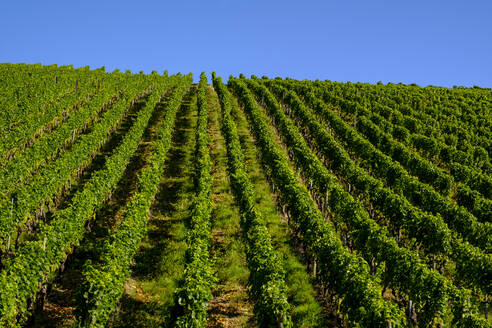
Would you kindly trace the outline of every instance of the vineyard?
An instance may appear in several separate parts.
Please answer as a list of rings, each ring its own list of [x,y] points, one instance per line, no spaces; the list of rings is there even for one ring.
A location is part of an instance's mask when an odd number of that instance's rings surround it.
[[[488,304],[492,288],[492,95],[491,89],[387,84],[348,83],[230,76],[226,84],[220,76],[203,74],[195,85],[192,75],[147,74],[53,65],[0,64],[0,327],[464,327],[492,327]]]

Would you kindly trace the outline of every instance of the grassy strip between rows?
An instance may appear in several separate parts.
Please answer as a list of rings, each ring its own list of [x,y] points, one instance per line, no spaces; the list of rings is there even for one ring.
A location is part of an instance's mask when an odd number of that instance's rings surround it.
[[[316,290],[306,266],[297,258],[307,254],[302,252],[301,248],[288,224],[289,217],[285,212],[280,214],[280,208],[285,209],[279,202],[268,178],[268,168],[262,165],[260,153],[250,132],[248,122],[244,112],[239,107],[235,98],[232,98],[233,104],[231,113],[235,123],[243,152],[245,161],[245,166],[255,191],[257,207],[261,213],[272,239],[272,245],[278,254],[286,273],[287,299],[289,303],[292,320],[294,327],[324,327],[334,324],[334,316],[327,317],[336,312],[337,304],[323,299],[316,299],[323,297],[323,285],[318,283],[318,290]],[[319,302],[325,303],[325,309],[323,309]],[[316,277],[315,270],[313,266],[314,279]],[[304,257],[305,262],[309,262],[308,258]]]
[[[226,140],[221,131],[222,125],[220,101],[212,86],[208,86],[207,91],[209,110],[209,132],[211,139],[210,143],[212,164],[212,195],[213,203],[212,218],[212,240],[211,255],[214,260],[214,268],[218,281],[212,292],[214,296],[209,305],[207,327],[254,327],[256,320],[253,311],[254,303],[249,293],[248,279],[250,274],[246,258],[246,245],[242,235],[240,211],[234,197],[229,172]]]
[[[256,199],[253,187],[244,166],[244,158],[234,122],[231,116],[231,101],[229,93],[219,78],[214,78],[214,86],[219,96],[221,103],[223,122],[223,133],[226,139],[232,185],[241,211],[241,223],[247,244],[247,258],[250,275],[251,290],[255,305],[254,309],[261,326],[270,326],[279,325],[285,327],[292,327],[286,292],[285,271],[278,255],[273,248],[270,235],[262,217],[256,206]]]
[[[153,328],[171,326],[174,307],[174,293],[182,279],[185,263],[185,255],[187,247],[187,228],[186,224],[190,216],[192,201],[194,197],[193,168],[195,145],[195,132],[197,118],[195,88],[190,88],[183,98],[181,106],[178,111],[170,149],[168,151],[165,167],[155,199],[150,209],[150,217],[147,223],[147,233],[144,237],[135,255],[135,262],[132,268],[132,274],[125,283],[124,292],[114,314],[110,318],[107,326],[116,327],[126,327],[130,326]]]

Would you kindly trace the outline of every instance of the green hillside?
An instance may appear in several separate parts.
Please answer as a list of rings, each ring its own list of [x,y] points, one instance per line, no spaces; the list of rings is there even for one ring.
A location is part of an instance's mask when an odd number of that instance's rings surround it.
[[[148,74],[51,65],[0,64],[0,327],[467,327],[492,327],[487,304],[492,286],[492,89],[356,83],[233,76],[227,79],[203,73],[196,85],[191,75]]]

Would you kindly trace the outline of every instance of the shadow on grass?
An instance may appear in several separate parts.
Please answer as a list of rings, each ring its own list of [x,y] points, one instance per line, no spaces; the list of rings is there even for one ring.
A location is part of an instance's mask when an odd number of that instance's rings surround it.
[[[173,133],[171,146],[168,152],[162,180],[151,209],[151,214],[147,226],[148,232],[135,257],[131,276],[126,285],[125,292],[110,324],[111,327],[165,327],[172,307],[172,294],[180,274],[184,273],[181,267],[186,246],[184,222],[187,218],[189,202],[188,198],[192,191],[193,185],[191,176],[194,142],[193,112],[191,104],[194,94],[194,90],[190,90],[185,96],[177,114],[175,128]]]
[[[149,278],[157,276],[161,273],[160,266],[164,251],[167,247],[172,236],[170,229],[174,220],[180,219],[175,217],[174,213],[179,210],[177,207],[180,196],[186,190],[183,190],[186,182],[187,163],[186,158],[187,152],[185,148],[189,142],[189,135],[188,131],[191,125],[189,100],[192,92],[189,92],[186,96],[180,109],[177,115],[175,128],[172,139],[172,144],[169,150],[163,177],[163,181],[160,186],[151,209],[152,214],[148,222],[148,232],[146,240],[137,253],[135,259],[136,265],[132,268],[133,272],[132,276],[136,278]]]

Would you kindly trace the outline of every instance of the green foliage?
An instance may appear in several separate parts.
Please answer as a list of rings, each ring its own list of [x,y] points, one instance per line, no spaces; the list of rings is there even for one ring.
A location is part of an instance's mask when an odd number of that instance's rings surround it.
[[[205,73],[201,73],[197,96],[198,110],[198,120],[196,134],[195,169],[195,197],[192,207],[192,214],[189,222],[188,243],[189,247],[186,252],[186,262],[183,280],[175,293],[175,321],[174,326],[183,328],[194,327],[204,327],[207,316],[208,301],[212,298],[211,290],[216,281],[212,267],[212,263],[209,254],[209,249],[211,241],[211,215],[212,209],[211,188],[212,184],[211,169],[211,159],[208,145],[209,141],[208,130],[208,108],[206,92],[207,80]]]
[[[143,110],[134,122],[132,126],[112,155],[107,159],[104,168],[94,173],[89,181],[73,197],[71,206],[56,213],[54,218],[47,224],[41,224],[35,239],[24,243],[16,252],[14,257],[7,260],[3,269],[0,273],[0,324],[6,327],[15,326],[17,322],[22,322],[28,314],[27,309],[28,299],[33,299],[41,287],[58,268],[60,261],[64,260],[73,247],[78,245],[85,232],[86,222],[92,217],[95,210],[101,206],[122,176],[126,167],[135,151],[150,118],[155,104],[164,89],[162,84],[159,83],[151,97],[152,101],[148,102]]]
[[[70,151],[62,151],[56,159],[40,167],[36,174],[31,178],[27,178],[29,173],[35,168],[35,153],[28,151],[20,156],[19,164],[24,163],[12,171],[3,171],[9,175],[2,180],[5,184],[13,186],[8,192],[4,197],[11,202],[13,207],[0,206],[0,237],[5,242],[13,233],[16,227],[23,224],[30,218],[42,212],[44,208],[53,203],[52,199],[62,191],[63,187],[70,184],[73,177],[91,162],[95,153],[100,149],[125,116],[128,108],[137,99],[150,91],[151,83],[159,81],[145,78],[138,78],[127,81],[126,93],[111,105],[111,109],[104,112],[100,118],[93,124],[89,132],[81,136],[71,145]],[[63,125],[59,131],[64,133],[60,136],[55,136],[40,140],[35,148],[46,146],[45,150],[49,153],[58,151],[57,147],[66,140],[66,133],[74,133],[70,131],[63,131],[68,125]],[[13,185],[16,178],[24,178],[25,180]],[[99,107],[89,107],[94,111],[100,110]],[[74,115],[75,119],[79,118],[78,113]],[[172,81],[167,81],[171,83],[167,87],[172,86]],[[70,119],[66,123],[74,122]],[[6,165],[7,170],[11,167]],[[87,115],[91,115],[89,111]]]
[[[285,278],[285,272],[278,254],[273,248],[270,234],[260,213],[257,208],[254,189],[245,167],[244,157],[234,121],[231,115],[231,95],[222,82],[220,78],[214,78],[213,82],[221,103],[223,123],[223,133],[226,140],[232,186],[241,211],[241,223],[245,238],[248,242],[246,251],[253,297],[256,302],[254,310],[261,325],[266,327],[280,324],[284,327],[291,327],[292,324],[289,311],[290,307],[287,301]]]
[[[418,253],[399,247],[386,228],[371,219],[361,203],[353,199],[351,195],[343,189],[336,179],[324,166],[312,151],[302,137],[299,131],[286,115],[272,94],[263,86],[251,80],[247,84],[264,103],[276,123],[278,129],[287,147],[293,150],[293,158],[298,167],[302,168],[305,177],[314,183],[315,200],[327,194],[327,204],[333,213],[334,221],[347,226],[356,247],[368,262],[373,260],[377,266],[385,262],[384,282],[393,288],[404,292],[419,305],[419,323],[425,326],[430,324],[436,315],[441,315],[449,298],[447,290],[455,288],[450,281],[436,272],[429,269],[420,259]],[[278,93],[283,95],[286,102],[295,106],[302,106],[295,93],[281,88],[277,88]],[[462,307],[458,303],[456,307]]]
[[[455,236],[455,232],[450,229],[439,215],[432,215],[411,204],[408,200],[389,189],[358,166],[324,126],[319,121],[314,113],[310,112],[294,94],[290,93],[291,97],[285,98],[294,116],[308,129],[316,148],[328,159],[332,169],[348,179],[359,192],[369,197],[373,206],[379,210],[389,219],[394,231],[398,231],[402,228],[411,237],[420,242],[427,252],[438,255],[444,253],[470,270],[460,270],[457,278],[465,282],[470,286],[480,288],[486,293],[491,287],[489,277],[492,273],[492,266],[489,254]],[[342,121],[329,110],[327,106],[311,93],[305,92],[303,98],[317,110],[328,115],[334,120]],[[381,155],[384,161],[372,160],[372,166],[382,170],[388,165],[387,172],[398,177],[399,166],[391,163],[385,156]],[[274,84],[267,84],[280,96],[286,93],[284,89]],[[365,152],[369,159],[371,149],[361,147],[356,149],[358,154]],[[393,186],[405,188],[398,183],[399,179],[392,177]],[[375,150],[372,154],[377,155]],[[352,134],[356,138],[356,134]]]
[[[483,223],[479,222],[472,214],[437,192],[430,186],[421,182],[418,178],[412,176],[399,164],[383,153],[342,119],[321,100],[314,95],[312,87],[298,83],[293,85],[311,107],[318,118],[330,127],[333,131],[347,146],[349,150],[363,160],[363,164],[367,166],[375,176],[383,180],[398,193],[403,195],[412,203],[424,210],[436,215],[441,214],[451,228],[460,233],[464,239],[488,252],[492,246],[490,236],[492,232],[492,226],[489,222]]]
[[[349,83],[260,78],[230,77],[228,87],[238,99],[250,122],[249,127],[227,87],[214,72],[211,77],[221,105],[222,132],[226,142],[229,176],[236,201],[243,238],[234,236],[233,242],[244,241],[249,275],[249,291],[253,300],[255,317],[260,327],[323,326],[319,308],[306,269],[286,250],[285,231],[269,215],[281,207],[307,261],[315,263],[317,286],[331,295],[346,324],[359,327],[412,326],[404,314],[411,299],[419,326],[490,327],[478,309],[483,298],[492,293],[492,219],[492,94],[489,89],[422,87],[416,85]],[[132,261],[147,232],[149,214],[162,178],[177,114],[183,99],[196,99],[198,115],[195,137],[187,149],[186,172],[193,171],[193,186],[188,178],[186,196],[179,201],[190,204],[191,211],[175,207],[172,227],[179,227],[180,251],[177,255],[184,264],[174,267],[175,276],[160,281],[167,286],[155,311],[163,316],[158,320],[179,327],[206,327],[207,313],[217,277],[231,271],[213,272],[219,266],[210,258],[213,212],[211,143],[208,134],[207,80],[203,72],[197,89],[191,87],[192,75],[147,74],[104,70],[53,65],[0,64],[0,285],[0,327],[24,327],[42,290],[56,279],[60,265],[82,241],[91,221],[120,182],[141,141],[156,106],[164,93],[169,94],[166,111],[148,146],[152,153],[144,158],[137,178],[135,191],[123,208],[121,221],[98,245],[98,258],[86,261],[82,268],[82,279],[76,290],[76,327],[105,327],[121,296],[132,267]],[[137,101],[139,107],[127,122],[130,126],[98,170],[92,173],[75,188],[70,187],[116,130],[129,118],[128,111]],[[271,193],[263,179],[269,178],[277,201],[270,200],[271,211],[259,207],[266,205],[262,193]],[[254,155],[265,166],[260,178],[247,164]],[[68,207],[56,208],[58,201],[71,188]],[[251,147],[250,131],[257,144]],[[240,119],[239,134],[234,120]],[[230,249],[243,249],[241,243]]]
[[[176,113],[180,106],[182,98],[190,84],[190,79],[182,79],[167,104],[167,110],[153,146],[153,151],[147,165],[139,174],[137,191],[126,206],[122,221],[117,230],[111,233],[103,245],[99,262],[94,264],[89,261],[85,263],[82,274],[84,278],[83,282],[78,291],[78,301],[77,314],[79,326],[96,327],[105,327],[108,319],[123,292],[124,283],[129,275],[131,262],[146,231],[146,226],[151,205],[157,190],[163,170],[167,152],[171,144],[171,138],[175,123]],[[150,113],[164,91],[162,87],[157,89],[146,105]]]
[[[342,311],[348,315],[350,321],[358,323],[363,327],[386,326],[388,321],[398,325],[404,321],[402,312],[393,304],[382,299],[377,287],[369,273],[368,265],[361,257],[347,251],[343,246],[337,236],[332,225],[326,222],[316,207],[305,187],[301,185],[297,178],[287,165],[288,160],[273,141],[273,136],[270,134],[256,102],[244,83],[237,79],[233,78],[228,81],[230,87],[239,98],[252,122],[253,132],[261,150],[264,161],[268,164],[274,182],[279,187],[282,203],[287,204],[293,220],[293,225],[303,233],[303,240],[310,251],[320,263],[320,275],[325,284],[342,299]]]

